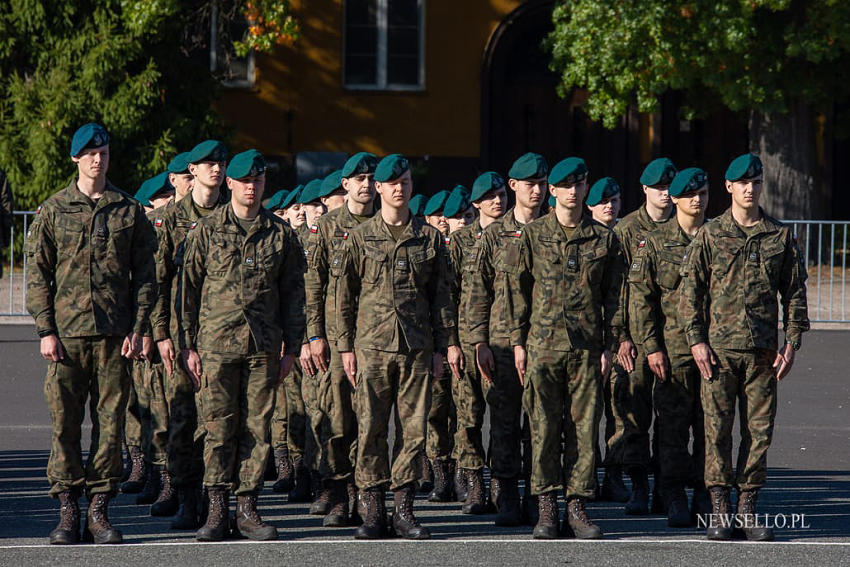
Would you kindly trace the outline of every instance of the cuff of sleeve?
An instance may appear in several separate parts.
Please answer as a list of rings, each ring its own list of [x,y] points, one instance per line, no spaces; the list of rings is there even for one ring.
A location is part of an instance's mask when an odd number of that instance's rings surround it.
[[[511,331],[510,336],[510,342],[512,346],[525,346],[527,339],[527,334],[519,330]]]
[[[656,338],[648,338],[642,345],[644,350],[646,354],[650,354],[656,352],[658,352],[662,350],[660,343]]]
[[[448,346],[460,346],[460,341],[456,327],[449,330],[448,342]]]
[[[36,321],[36,328],[37,332],[40,337],[46,336],[50,334],[56,334],[58,337],[58,332],[54,321],[50,318],[44,318]]]
[[[181,350],[186,349],[197,350],[195,337],[188,333],[189,332],[184,332],[181,336],[181,342],[180,346]]]
[[[153,337],[154,341],[160,341],[165,340],[170,338],[169,332],[167,327],[157,326],[153,328]]]
[[[324,324],[316,323],[312,323],[307,325],[307,336],[311,338],[316,337],[325,337],[325,331]]]
[[[705,334],[702,330],[695,330],[687,333],[688,345],[692,347],[697,344],[704,343],[708,343],[708,340]]]
[[[337,350],[340,352],[350,352],[354,350],[353,345],[353,341],[347,337],[338,337],[336,343]]]
[[[133,333],[140,335],[150,336],[150,326],[143,321],[135,323],[133,327]]]

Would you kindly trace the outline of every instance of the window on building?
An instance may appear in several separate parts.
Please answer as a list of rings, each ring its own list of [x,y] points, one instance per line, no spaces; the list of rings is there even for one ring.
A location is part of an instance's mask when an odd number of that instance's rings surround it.
[[[250,88],[254,86],[255,72],[253,51],[244,57],[238,57],[235,53],[232,43],[234,39],[240,39],[244,37],[249,27],[248,21],[243,18],[232,19],[227,29],[220,29],[223,25],[218,16],[217,6],[214,2],[211,7],[210,18],[210,71],[219,78],[224,86],[234,88]]]
[[[421,90],[424,86],[424,0],[345,0],[344,74],[344,86],[353,89],[408,90]]]

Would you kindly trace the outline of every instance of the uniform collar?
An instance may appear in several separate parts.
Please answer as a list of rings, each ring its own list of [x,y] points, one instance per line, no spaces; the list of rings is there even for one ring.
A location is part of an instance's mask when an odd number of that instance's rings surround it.
[[[546,214],[543,222],[546,223],[547,235],[559,241],[565,242],[569,242],[595,237],[594,225],[596,224],[589,215],[583,214],[579,222],[576,226],[569,240],[568,241],[566,235],[555,214]]]
[[[105,187],[102,196],[95,203],[95,209],[102,208],[110,203],[119,201],[123,198],[122,191],[118,190],[107,178]],[[80,191],[77,186],[78,177],[75,177],[64,191],[67,199],[69,203],[75,203],[88,205],[93,201]]]

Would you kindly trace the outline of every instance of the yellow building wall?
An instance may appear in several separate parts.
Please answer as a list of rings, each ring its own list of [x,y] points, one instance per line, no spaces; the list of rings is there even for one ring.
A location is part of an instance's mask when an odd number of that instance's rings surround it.
[[[413,156],[478,156],[480,149],[481,74],[483,58],[490,36],[504,17],[521,4],[522,0],[425,0],[425,86],[422,92],[353,91],[342,88],[343,0],[296,0],[292,3],[301,24],[303,35],[292,46],[280,46],[273,54],[256,56],[255,88],[248,90],[226,90],[216,105],[220,115],[236,129],[236,148],[255,147],[268,155],[284,155],[302,151],[370,151],[380,155],[397,152]]]

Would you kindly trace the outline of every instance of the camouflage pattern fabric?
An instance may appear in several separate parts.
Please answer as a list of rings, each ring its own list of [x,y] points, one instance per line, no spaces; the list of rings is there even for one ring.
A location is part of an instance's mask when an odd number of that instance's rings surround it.
[[[658,468],[662,482],[666,486],[686,485],[704,486],[705,441],[704,418],[701,400],[701,376],[693,357],[671,357],[671,376],[665,381],[656,380],[653,392],[653,400],[656,414],[655,419],[655,436],[657,440]],[[690,452],[691,435],[693,435],[693,446]]]
[[[136,388],[142,434],[142,447],[146,461],[152,464],[165,466],[167,464],[168,424],[169,419],[168,406],[164,378],[165,370],[157,355],[154,362],[148,361],[133,361],[133,382],[139,381]]]
[[[444,363],[443,375],[430,380],[431,392],[431,404],[428,412],[426,436],[426,454],[429,460],[436,461],[445,461],[450,459],[453,449],[454,434],[456,427],[456,416],[452,392],[454,379],[448,365]]]
[[[601,418],[601,414],[605,415],[605,429],[603,433],[606,449],[602,466],[607,467],[624,465],[624,447],[625,417],[628,411],[627,405],[629,398],[629,375],[618,362],[615,355],[611,373],[608,380],[603,381],[601,395],[602,404],[597,413],[597,422]]]
[[[142,425],[138,400],[136,389],[136,379],[133,375],[130,385],[125,412],[124,439],[124,443],[129,447],[135,446],[141,448],[143,444],[143,438]],[[136,372],[135,366],[131,364],[131,374]]]
[[[203,422],[198,416],[202,414],[200,394],[196,393],[191,379],[178,361],[171,375],[164,374],[164,380],[169,416],[167,450],[167,466],[174,486],[194,486],[201,482],[203,474],[203,449],[206,432]]]

